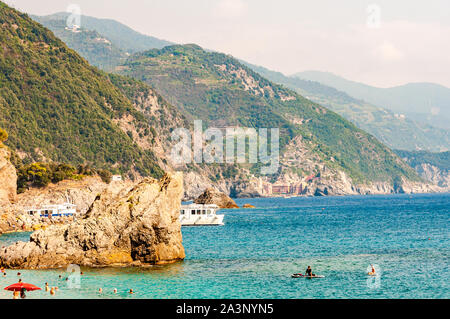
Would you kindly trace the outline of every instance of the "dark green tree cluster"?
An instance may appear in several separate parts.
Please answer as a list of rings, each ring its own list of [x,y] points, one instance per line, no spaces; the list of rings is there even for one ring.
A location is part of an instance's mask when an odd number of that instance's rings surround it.
[[[57,183],[64,180],[81,180],[83,177],[96,175],[100,176],[105,183],[111,182],[112,173],[105,169],[95,169],[87,165],[80,165],[76,168],[70,164],[60,163],[47,163],[38,162],[30,164],[24,165],[17,169],[17,173],[18,177],[17,186],[19,194],[31,187],[44,187],[51,183]]]
[[[77,174],[76,168],[70,165],[66,164],[44,163],[34,163],[25,165],[17,169],[18,181],[18,193],[22,192],[30,187],[43,187],[47,186],[51,182],[56,183],[63,180],[68,179],[80,179],[83,177]]]

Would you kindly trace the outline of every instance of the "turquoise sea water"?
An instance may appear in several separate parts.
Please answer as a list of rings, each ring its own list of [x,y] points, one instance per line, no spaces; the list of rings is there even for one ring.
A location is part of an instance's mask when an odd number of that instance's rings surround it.
[[[148,269],[126,268],[82,269],[80,288],[69,288],[64,280],[69,274],[63,269],[59,270],[21,271],[23,280],[43,287],[46,281],[51,286],[60,286],[56,296],[51,297],[47,291],[29,292],[26,298],[450,298],[450,269],[450,194],[433,194],[429,195],[355,196],[346,197],[237,199],[237,204],[249,203],[255,205],[257,209],[221,210],[225,217],[225,227],[183,227],[183,241],[186,251],[186,260],[172,265],[155,266]],[[7,278],[0,278],[0,298],[11,298],[12,293],[2,290],[6,285],[17,282],[17,270],[7,270]],[[326,276],[319,279],[290,278],[291,273],[304,271],[310,264],[314,273]],[[28,240],[28,233],[2,235],[0,245],[5,245],[18,240]],[[374,278],[366,275],[369,264],[375,264],[380,276]],[[127,293],[130,288],[135,290],[134,296]],[[102,295],[97,292],[99,287],[103,288]],[[118,288],[118,294],[113,293],[114,288]]]

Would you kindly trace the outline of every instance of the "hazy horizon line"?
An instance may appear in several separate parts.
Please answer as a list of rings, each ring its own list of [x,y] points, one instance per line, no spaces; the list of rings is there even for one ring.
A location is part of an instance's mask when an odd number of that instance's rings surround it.
[[[439,85],[448,89],[450,89],[449,87],[441,83],[435,82],[427,82],[429,81],[418,82],[412,81],[392,86],[380,86],[369,84],[363,81],[355,80],[328,70],[312,69],[306,69],[299,71],[295,71],[294,73],[288,74],[279,70],[269,68],[263,65],[257,64],[243,59],[233,55],[229,54],[230,55],[239,60],[260,67],[262,67],[270,71],[278,72],[287,77],[296,78],[296,74],[300,73],[309,72],[314,72],[327,73],[345,80],[375,88],[382,89],[386,89],[400,87],[405,86],[409,84],[428,84]],[[107,17],[99,17],[91,15],[82,14],[81,16],[102,20],[106,20],[113,21],[127,27],[135,32],[145,36],[156,38],[163,41],[172,42],[173,44],[167,46],[178,45],[185,45],[194,44],[200,46],[202,49],[225,54],[228,54],[217,50],[213,49],[206,48],[196,43],[192,43],[188,42],[184,43],[176,43],[169,39],[165,39],[157,37],[153,35],[144,33],[136,30],[128,25],[116,19]],[[52,13],[43,15],[28,13],[27,14],[34,16],[42,17],[46,17],[60,14],[64,14],[68,15],[70,13],[63,11],[59,11]],[[316,82],[321,83],[313,80],[304,79],[309,81]],[[144,50],[139,52],[145,52]]]
[[[431,14],[425,22],[418,13],[423,11],[424,7],[409,3],[409,7],[418,12],[408,11],[407,16],[403,16],[398,4],[380,4],[383,11],[382,28],[375,29],[365,24],[366,5],[354,1],[346,6],[339,6],[335,15],[323,11],[320,6],[305,2],[290,1],[277,5],[265,2],[257,3],[251,0],[223,0],[205,1],[188,5],[177,1],[148,3],[136,0],[138,12],[120,2],[111,1],[110,6],[78,0],[83,16],[103,20],[114,21],[140,34],[180,45],[194,43],[207,50],[227,54],[246,62],[290,77],[294,74],[313,70],[330,73],[346,80],[377,88],[384,89],[419,83],[432,84],[450,88],[445,69],[449,60],[445,53],[448,45],[444,45],[441,39],[450,33],[450,26],[441,17],[448,3],[442,2],[439,8],[425,7]],[[65,1],[45,0],[40,4],[27,0],[2,1],[19,11],[41,17],[69,13],[64,11]],[[334,2],[323,0],[329,6],[336,6]],[[410,40],[412,36],[416,39],[413,46]],[[152,19],[148,19],[148,12],[153,14]],[[268,15],[278,20],[267,20]],[[296,11],[299,7],[304,11]]]

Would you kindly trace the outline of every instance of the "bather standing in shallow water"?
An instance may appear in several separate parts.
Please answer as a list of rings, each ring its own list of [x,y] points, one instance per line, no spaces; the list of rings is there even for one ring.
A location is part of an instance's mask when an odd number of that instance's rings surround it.
[[[25,295],[26,289],[24,288],[22,288],[20,292],[20,297],[21,299],[25,299],[26,297],[26,293]]]

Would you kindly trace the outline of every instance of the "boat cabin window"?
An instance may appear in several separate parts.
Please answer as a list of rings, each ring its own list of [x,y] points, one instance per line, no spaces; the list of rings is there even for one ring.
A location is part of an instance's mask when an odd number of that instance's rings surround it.
[[[182,209],[180,212],[181,215],[184,215],[185,213],[184,209],[183,211]]]

